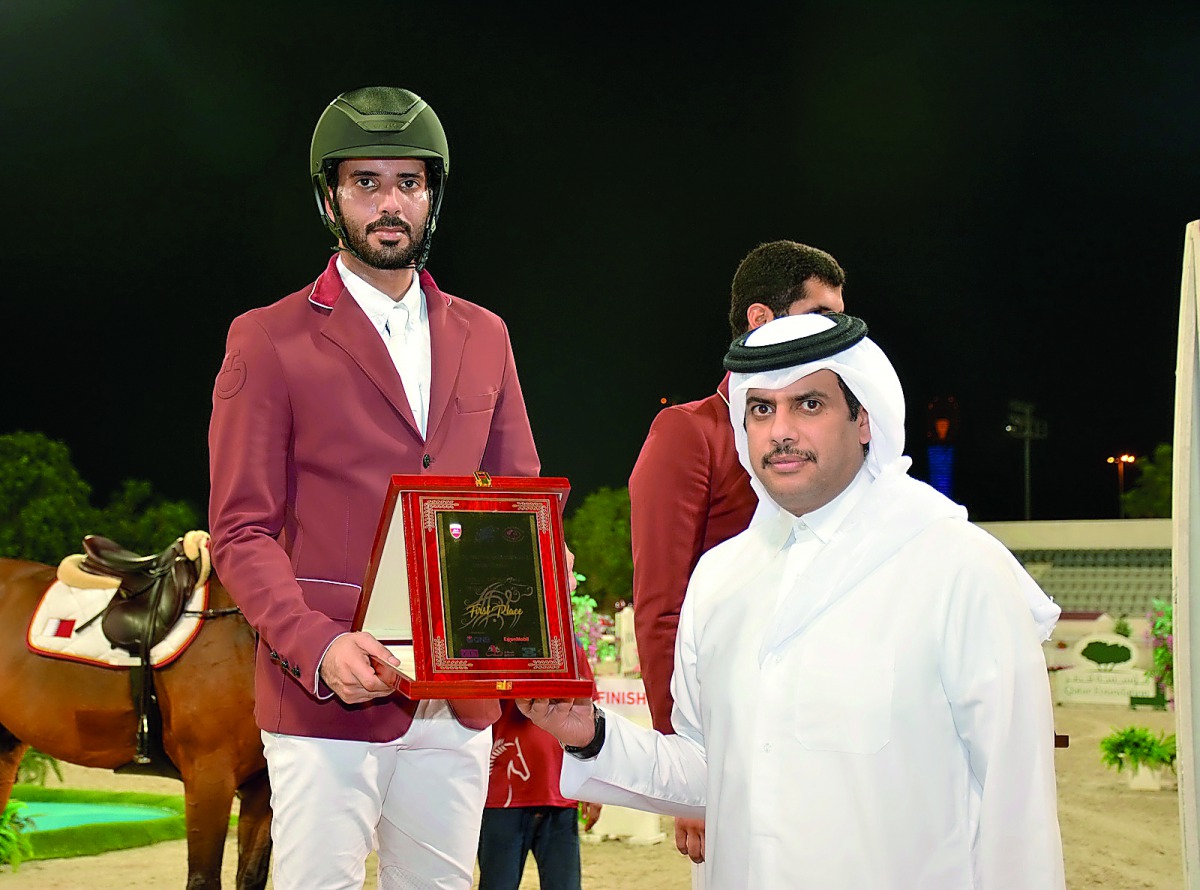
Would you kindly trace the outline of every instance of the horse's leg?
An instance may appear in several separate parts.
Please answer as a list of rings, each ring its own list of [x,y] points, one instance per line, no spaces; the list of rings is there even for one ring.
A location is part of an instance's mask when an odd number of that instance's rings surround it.
[[[0,725],[0,813],[7,806],[15,783],[17,771],[23,756],[29,745],[22,742],[4,727]]]
[[[229,767],[223,758],[215,758],[206,763],[202,760],[181,764],[184,782],[186,812],[185,816],[188,844],[188,873],[187,890],[221,890],[221,867],[234,793],[234,781]]]
[[[271,826],[270,789],[268,773],[264,770],[242,785],[238,792],[240,801],[238,823],[239,856],[236,886],[237,890],[265,890],[270,864],[272,846],[270,831]]]

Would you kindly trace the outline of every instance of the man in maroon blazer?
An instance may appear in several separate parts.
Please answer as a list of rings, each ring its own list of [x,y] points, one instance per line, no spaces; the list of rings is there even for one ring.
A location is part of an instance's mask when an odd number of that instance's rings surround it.
[[[670,689],[679,614],[691,573],[703,553],[748,527],[758,500],[738,459],[728,413],[728,373],[714,394],[700,400],[665,408],[655,417],[629,480],[632,537],[634,622],[643,679],[654,728],[672,734],[671,714],[673,702]],[[732,282],[729,320],[734,339],[778,316],[843,310],[844,271],[829,253],[789,240],[762,243],[741,260]],[[703,856],[703,820],[676,819],[676,846],[699,863]]]
[[[249,311],[233,321],[214,391],[210,438],[212,552],[215,568],[259,636],[256,672],[256,716],[263,733],[273,792],[274,887],[362,888],[367,854],[378,848],[381,887],[470,888],[487,779],[490,727],[501,711],[496,701],[410,701],[375,676],[368,656],[396,662],[384,646],[367,633],[350,631],[390,475],[407,474],[538,476],[540,467],[504,322],[489,310],[442,291],[424,267],[449,170],[448,147],[434,110],[413,93],[399,88],[369,87],[344,93],[327,106],[315,129],[311,153],[312,183],[321,214],[338,242],[337,252],[315,282],[271,305]]]

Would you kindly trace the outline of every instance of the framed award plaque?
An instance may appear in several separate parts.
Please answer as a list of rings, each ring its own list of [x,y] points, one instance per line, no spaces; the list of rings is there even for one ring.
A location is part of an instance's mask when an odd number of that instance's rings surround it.
[[[376,661],[376,672],[408,698],[445,698],[590,697],[593,683],[581,672],[574,635],[560,505],[570,490],[565,477],[495,477],[481,472],[465,477],[392,475],[352,629],[370,632],[400,660],[399,668]]]

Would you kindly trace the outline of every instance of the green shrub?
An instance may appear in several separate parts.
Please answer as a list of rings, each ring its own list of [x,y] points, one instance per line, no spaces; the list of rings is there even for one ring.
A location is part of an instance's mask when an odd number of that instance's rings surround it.
[[[45,785],[50,772],[52,771],[60,782],[63,781],[63,775],[59,763],[56,759],[33,748],[29,748],[25,753],[18,767],[16,778],[16,783]]]
[[[29,840],[23,832],[32,825],[32,821],[19,813],[27,806],[23,801],[11,800],[0,817],[0,865],[7,864],[15,871],[19,869],[20,863],[32,855],[32,848]]]
[[[1174,734],[1154,734],[1148,727],[1130,726],[1122,729],[1116,729],[1099,742],[1102,762],[1120,772],[1126,767],[1132,769],[1138,766],[1144,766],[1152,768],[1169,767],[1174,771],[1176,756],[1176,738]]]

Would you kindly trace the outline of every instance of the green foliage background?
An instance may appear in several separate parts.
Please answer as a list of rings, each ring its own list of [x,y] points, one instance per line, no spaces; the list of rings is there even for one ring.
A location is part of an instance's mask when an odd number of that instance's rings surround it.
[[[1135,464],[1139,475],[1123,496],[1125,515],[1131,518],[1169,518],[1172,514],[1172,471],[1173,451],[1170,443],[1160,443],[1151,456],[1139,458]]]
[[[67,445],[36,432],[18,432],[0,435],[0,556],[32,560],[55,566],[67,554],[80,552],[82,539],[87,533],[109,537],[127,549],[142,554],[158,552],[187,531],[201,527],[199,510],[185,501],[169,501],[155,494],[149,482],[127,478],[102,508],[92,505],[92,489],[73,466]]]
[[[18,558],[56,565],[66,555],[81,552],[83,536],[94,533],[107,537],[129,550],[142,554],[157,553],[185,532],[201,527],[199,510],[187,502],[167,500],[155,494],[147,481],[126,478],[102,508],[92,504],[92,489],[74,467],[67,445],[36,432],[16,432],[0,435],[0,557]],[[28,827],[20,812],[25,803],[13,799],[0,817],[0,861],[16,869],[24,858],[45,858],[45,852],[34,848],[23,831]],[[51,769],[61,779],[61,773],[55,760],[30,748],[19,767],[18,781],[44,784]],[[182,836],[182,815],[171,825],[172,836]]]
[[[588,592],[596,602],[598,611],[611,613],[617,600],[631,601],[632,595],[632,563],[630,529],[630,502],[627,488],[603,487],[589,494],[565,523],[566,544],[575,556],[575,569],[587,577]]]

